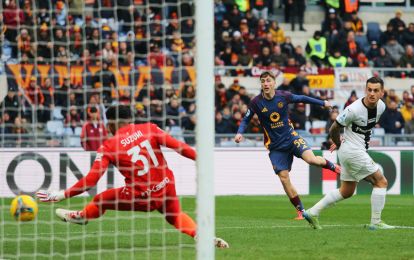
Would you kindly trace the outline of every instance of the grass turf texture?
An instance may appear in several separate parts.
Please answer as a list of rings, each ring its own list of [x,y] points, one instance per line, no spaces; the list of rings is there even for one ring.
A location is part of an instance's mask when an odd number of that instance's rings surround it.
[[[218,197],[216,201],[216,235],[223,238],[232,246],[229,250],[216,250],[216,259],[401,259],[414,259],[414,196],[388,196],[383,218],[389,224],[401,226],[412,226],[413,228],[391,230],[369,231],[363,228],[363,224],[368,223],[370,219],[370,196],[359,195],[343,202],[325,211],[320,220],[324,230],[312,230],[305,221],[294,221],[295,213],[286,196],[240,196]],[[63,223],[53,214],[56,207],[69,207],[73,209],[80,209],[90,199],[76,198],[56,204],[39,203],[39,214],[36,221],[25,223],[15,222],[9,214],[10,199],[1,199],[1,245],[0,258],[39,259],[59,259],[68,256],[73,259],[195,259],[195,244],[192,239],[180,233],[164,221],[162,215],[157,212],[151,213],[138,213],[109,211],[100,219],[91,222],[85,226]],[[194,216],[195,206],[195,198],[185,197],[181,199],[183,210]],[[312,206],[322,196],[301,196],[305,206]]]

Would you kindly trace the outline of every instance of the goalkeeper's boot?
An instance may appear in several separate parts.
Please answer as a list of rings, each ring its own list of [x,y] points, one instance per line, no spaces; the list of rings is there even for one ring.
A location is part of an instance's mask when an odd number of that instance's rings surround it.
[[[392,226],[387,224],[382,221],[378,222],[380,223],[372,224],[367,224],[366,227],[370,230],[382,230],[391,229],[395,229],[395,226]]]
[[[224,240],[220,238],[216,238],[218,237],[214,238],[215,247],[220,248],[229,248],[229,244]]]
[[[88,220],[82,216],[80,211],[74,211],[63,209],[58,208],[57,210],[56,208],[56,214],[62,221],[82,225],[86,225],[88,222]]]
[[[296,220],[303,220],[304,219],[303,214],[304,213],[300,210],[297,210],[297,217],[293,218]]]
[[[322,228],[319,223],[318,216],[311,215],[308,211],[304,210],[306,211],[303,211],[303,217],[309,222],[310,226],[314,228],[315,229],[322,229]]]
[[[224,240],[220,238],[215,237],[214,239],[214,243],[215,247],[220,248],[229,248],[229,244]],[[195,241],[199,241],[198,240],[197,234],[194,238]]]

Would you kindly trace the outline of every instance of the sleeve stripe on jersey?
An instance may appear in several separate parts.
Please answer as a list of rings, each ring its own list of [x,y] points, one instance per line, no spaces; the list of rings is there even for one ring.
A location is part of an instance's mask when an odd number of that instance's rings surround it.
[[[337,124],[341,126],[342,127],[346,127],[337,121],[339,120],[335,120]]]

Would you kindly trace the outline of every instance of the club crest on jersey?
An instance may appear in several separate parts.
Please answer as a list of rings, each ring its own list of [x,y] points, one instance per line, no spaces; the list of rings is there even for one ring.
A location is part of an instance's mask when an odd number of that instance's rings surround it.
[[[277,108],[283,108],[284,105],[283,102],[278,102],[277,106],[279,107]]]
[[[280,118],[280,114],[276,112],[273,112],[272,114],[271,112],[270,119],[272,122],[278,122]]]
[[[261,111],[263,113],[268,112],[268,110],[265,106]]]

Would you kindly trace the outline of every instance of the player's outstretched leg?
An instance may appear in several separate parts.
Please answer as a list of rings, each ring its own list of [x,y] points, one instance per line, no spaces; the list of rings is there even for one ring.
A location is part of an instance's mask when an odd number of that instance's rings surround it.
[[[83,215],[82,211],[73,211],[59,208],[57,209],[56,210],[56,214],[62,221],[77,224],[81,225],[85,225],[89,222],[88,221]]]
[[[291,182],[290,179],[288,170],[284,170],[277,172],[277,174],[287,195],[288,196],[290,201],[295,208],[297,212],[297,217],[296,215],[295,220],[300,220],[304,219],[302,215],[304,208],[300,198],[295,188]]]
[[[302,153],[302,159],[308,163],[308,164],[322,167],[323,168],[328,169],[338,174],[342,173],[341,172],[341,167],[337,164],[333,163],[330,161],[320,156],[315,156],[312,150],[307,150]]]
[[[315,229],[322,229],[321,225],[320,227],[318,216],[314,215],[312,215],[309,211],[305,210],[303,213],[303,217],[307,220],[311,227]]]
[[[385,229],[393,229],[396,227],[389,225],[385,224],[381,219],[381,213],[384,208],[386,195],[387,185],[388,184],[386,178],[380,173],[379,169],[377,172],[365,178],[375,186],[372,191],[371,200],[371,224],[367,225],[368,229],[372,230]]]

